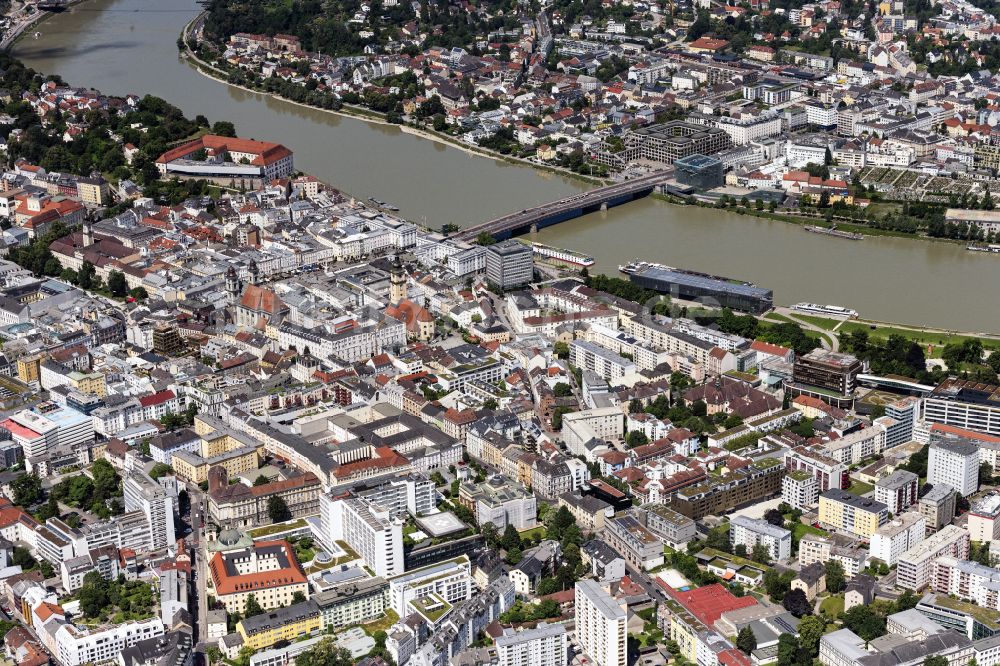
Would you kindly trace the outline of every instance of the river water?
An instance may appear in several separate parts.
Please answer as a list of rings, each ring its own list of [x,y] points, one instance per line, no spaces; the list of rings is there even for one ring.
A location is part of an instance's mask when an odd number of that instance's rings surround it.
[[[179,106],[187,115],[234,121],[240,135],[283,143],[295,151],[296,166],[362,199],[373,196],[399,206],[404,217],[436,228],[447,222],[465,226],[586,189],[587,184],[522,166],[469,154],[461,150],[403,132],[399,128],[342,117],[241,90],[206,78],[178,56],[176,40],[183,26],[200,11],[194,0],[90,0],[39,25],[40,37],[27,37],[14,46],[14,53],[40,72],[60,74],[71,85],[94,87],[108,94],[155,94]],[[870,319],[1000,334],[1000,256],[969,252],[957,244],[874,237],[858,242],[820,236],[785,223],[645,199],[540,231],[538,241],[593,254],[599,271],[615,275],[617,265],[636,258],[748,280],[773,289],[777,305],[809,301],[851,307]]]

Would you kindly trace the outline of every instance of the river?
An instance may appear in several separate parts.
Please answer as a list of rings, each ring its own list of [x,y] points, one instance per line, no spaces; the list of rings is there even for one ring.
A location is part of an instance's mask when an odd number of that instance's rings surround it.
[[[155,94],[179,106],[187,115],[234,121],[241,136],[281,142],[295,151],[296,166],[360,198],[373,196],[399,206],[404,217],[436,228],[448,222],[464,226],[586,189],[586,183],[530,168],[479,156],[387,126],[313,110],[209,80],[178,56],[176,40],[183,26],[200,11],[194,0],[90,0],[39,25],[39,38],[26,37],[16,44],[13,53],[40,72],[60,74],[71,85],[94,87],[108,94]],[[860,242],[823,237],[785,223],[645,199],[540,231],[538,241],[593,254],[599,271],[615,275],[617,265],[636,258],[753,281],[774,290],[775,303],[786,305],[801,301],[837,304],[856,309],[866,318],[958,330],[1000,333],[1000,256],[969,252],[957,244],[871,236]]]

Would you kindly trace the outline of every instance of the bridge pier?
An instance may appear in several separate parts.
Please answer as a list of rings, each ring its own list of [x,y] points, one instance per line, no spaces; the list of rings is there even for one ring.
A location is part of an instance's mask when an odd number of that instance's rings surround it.
[[[600,211],[605,213],[608,209],[608,204],[606,201],[601,203],[600,207]]]

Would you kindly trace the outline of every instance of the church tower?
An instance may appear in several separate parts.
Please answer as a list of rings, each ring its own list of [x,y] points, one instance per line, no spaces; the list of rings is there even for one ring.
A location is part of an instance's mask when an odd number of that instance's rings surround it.
[[[390,288],[389,299],[391,303],[399,303],[407,298],[407,277],[398,255],[397,255],[393,264],[390,276]]]
[[[251,259],[251,260],[248,266],[248,270],[251,284],[256,285],[260,283],[260,271],[258,266],[255,260]]]
[[[240,297],[241,287],[240,281],[234,267],[230,266],[225,275],[225,287],[227,292],[233,301],[235,301]]]

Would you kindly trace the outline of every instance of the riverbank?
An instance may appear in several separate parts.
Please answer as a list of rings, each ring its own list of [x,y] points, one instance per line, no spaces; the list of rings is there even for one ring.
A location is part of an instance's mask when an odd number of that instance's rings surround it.
[[[184,46],[182,57],[189,61],[200,74],[212,80],[250,93],[268,96],[274,99],[297,106],[342,117],[347,117],[379,125],[399,128],[403,132],[436,143],[454,148],[470,155],[487,158],[511,164],[528,166],[533,169],[599,186],[607,184],[609,181],[591,177],[558,167],[534,162],[527,159],[503,154],[457,140],[453,137],[425,128],[412,125],[389,122],[384,115],[366,108],[345,104],[339,109],[329,109],[291,100],[277,93],[270,93],[234,83],[220,77],[228,73],[202,60],[194,52],[189,41],[190,27],[204,18],[205,11],[186,25],[180,36]]]

